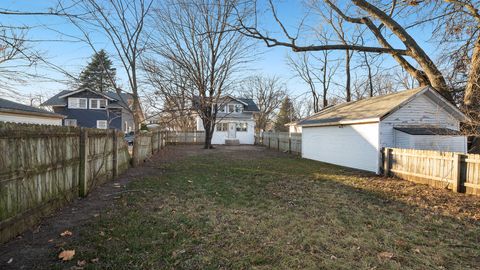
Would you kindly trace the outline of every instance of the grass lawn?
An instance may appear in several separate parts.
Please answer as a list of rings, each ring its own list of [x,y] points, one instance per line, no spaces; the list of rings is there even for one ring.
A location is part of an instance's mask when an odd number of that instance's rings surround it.
[[[75,260],[65,263],[56,263],[52,268],[67,268],[81,260],[87,261],[83,269],[407,269],[478,269],[480,265],[480,224],[469,209],[459,210],[442,209],[439,198],[450,198],[450,192],[439,190],[439,194],[448,194],[429,199],[420,194],[424,189],[435,194],[429,187],[410,184],[404,181],[390,180],[333,166],[280,154],[244,152],[240,153],[213,150],[207,155],[195,155],[169,163],[157,164],[158,174],[144,177],[131,182],[124,190],[110,197],[117,202],[115,207],[97,217],[85,227],[77,228],[80,237],[63,248],[76,250]],[[379,188],[383,181],[402,182],[389,189]],[[427,200],[439,205],[421,205]],[[95,263],[89,262],[98,257]]]

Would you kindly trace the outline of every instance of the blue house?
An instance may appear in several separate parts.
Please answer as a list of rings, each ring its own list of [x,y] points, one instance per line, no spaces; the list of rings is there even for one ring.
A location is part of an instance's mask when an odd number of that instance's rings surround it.
[[[104,92],[102,93],[87,89],[80,89],[82,90],[70,91],[68,90],[62,91],[43,103],[41,106],[50,106],[55,113],[65,116],[63,123],[64,126],[74,126],[103,129],[112,128],[126,132],[134,131],[134,124],[133,115],[129,109],[133,101],[131,94],[123,93],[119,95],[115,92]]]

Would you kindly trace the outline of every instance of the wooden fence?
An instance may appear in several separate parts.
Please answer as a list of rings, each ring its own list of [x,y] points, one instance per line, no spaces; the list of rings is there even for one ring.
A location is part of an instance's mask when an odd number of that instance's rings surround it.
[[[135,152],[133,156],[135,159],[132,161],[134,166],[144,161],[164,147],[166,143],[165,138],[165,133],[159,130],[152,130],[148,132],[142,132],[135,137],[137,144],[134,150]]]
[[[441,188],[448,188],[455,192],[464,192],[469,194],[480,195],[480,155],[472,154],[465,154],[449,152],[444,152],[421,150],[390,148],[383,148],[383,171],[386,176],[396,176],[400,178]]]
[[[71,127],[27,125],[0,122],[0,148],[2,152],[0,156],[0,243],[9,239],[36,223],[40,218],[78,196],[84,196],[97,185],[112,179],[129,167],[130,157],[122,133],[111,130],[83,129]]]
[[[165,139],[165,143],[168,144],[203,144],[205,141],[205,132],[201,131],[189,131],[185,132],[169,131],[165,131],[164,133]]]
[[[280,151],[292,153],[300,155],[301,153],[301,142],[302,140],[301,133],[295,133],[281,132],[277,133],[269,132],[263,132],[260,136],[260,134],[255,135],[255,145],[262,145],[268,148],[273,149]]]

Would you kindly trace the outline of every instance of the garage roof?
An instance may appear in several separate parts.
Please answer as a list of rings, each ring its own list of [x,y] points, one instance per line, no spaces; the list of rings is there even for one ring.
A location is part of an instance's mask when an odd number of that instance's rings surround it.
[[[459,131],[446,128],[423,127],[394,127],[394,129],[408,134],[411,135],[451,135],[449,136],[456,135],[461,135],[463,134]]]
[[[62,115],[51,112],[41,109],[26,105],[18,103],[8,100],[0,98],[0,112],[9,113],[34,115],[46,117],[60,118],[64,118],[64,116]]]
[[[315,114],[300,121],[298,125],[303,126],[319,126],[334,125],[349,124],[367,122],[377,122],[395,111],[414,98],[424,93],[436,103],[440,105],[461,121],[467,120],[466,116],[462,113],[454,106],[434,90],[427,86],[403,91],[391,94],[369,98],[351,102],[344,103],[327,108]]]

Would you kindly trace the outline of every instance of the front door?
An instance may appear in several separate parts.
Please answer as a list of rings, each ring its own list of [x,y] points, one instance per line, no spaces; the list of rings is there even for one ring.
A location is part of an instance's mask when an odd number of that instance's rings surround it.
[[[228,138],[236,138],[236,123],[229,123],[228,126]]]

